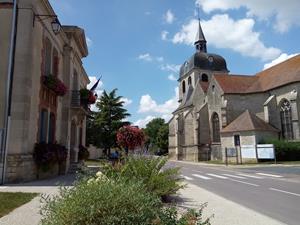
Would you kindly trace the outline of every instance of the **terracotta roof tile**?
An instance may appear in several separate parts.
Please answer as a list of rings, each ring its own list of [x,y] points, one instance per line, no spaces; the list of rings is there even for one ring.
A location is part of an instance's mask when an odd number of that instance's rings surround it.
[[[225,93],[249,93],[262,92],[270,90],[290,83],[296,82],[300,82],[300,55],[298,55],[285,61],[270,68],[258,73],[254,76],[238,75],[218,74],[214,74],[214,76],[224,92]]]
[[[275,128],[258,117],[254,114],[249,112],[247,109],[245,112],[244,112],[228,125],[224,128],[222,129],[221,133],[233,132],[248,131],[263,131],[280,132]]]

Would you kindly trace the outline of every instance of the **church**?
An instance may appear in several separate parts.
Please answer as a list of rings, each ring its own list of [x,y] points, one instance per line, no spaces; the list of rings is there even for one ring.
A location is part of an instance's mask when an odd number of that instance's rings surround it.
[[[211,160],[224,160],[225,148],[250,144],[258,144],[271,139],[283,139],[293,141],[300,140],[299,126],[300,108],[299,92],[300,88],[300,54],[272,67],[251,76],[230,74],[225,60],[222,56],[207,52],[207,43],[199,20],[199,25],[195,43],[196,52],[181,66],[179,74],[179,107],[173,112],[173,116],[169,122],[169,158],[176,160],[198,161]]]

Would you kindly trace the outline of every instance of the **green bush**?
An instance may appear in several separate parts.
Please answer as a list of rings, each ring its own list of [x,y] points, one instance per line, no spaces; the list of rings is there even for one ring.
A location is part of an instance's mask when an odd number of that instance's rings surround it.
[[[265,143],[274,144],[275,149],[276,159],[279,161],[291,161],[300,160],[300,142],[294,142],[282,140],[273,139],[269,140]]]
[[[148,191],[157,195],[163,198],[175,194],[180,189],[184,187],[181,181],[180,174],[180,168],[166,168],[165,166],[168,159],[161,157],[155,157],[157,158],[140,156],[138,157],[129,157],[125,160],[125,164],[121,166],[114,167],[110,166],[105,168],[104,172],[108,177],[113,178],[123,177],[129,180],[134,180],[141,181],[145,186]]]
[[[73,189],[61,189],[60,193],[58,196],[51,198],[45,198],[46,202],[41,212],[43,216],[42,225],[126,225],[130,225],[134,224],[141,225],[150,225],[157,217],[161,208],[161,202],[157,197],[145,191],[143,185],[135,182],[121,179],[117,180],[111,180],[100,178],[87,181],[86,180],[79,182]]]

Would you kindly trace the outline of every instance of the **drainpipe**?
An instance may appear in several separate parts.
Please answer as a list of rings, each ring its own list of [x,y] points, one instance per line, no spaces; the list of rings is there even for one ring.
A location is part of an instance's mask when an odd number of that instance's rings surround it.
[[[17,3],[18,0],[13,0],[13,12],[12,23],[11,32],[10,45],[9,54],[8,71],[7,76],[6,93],[5,114],[5,118],[4,137],[4,141],[3,145],[4,151],[4,158],[2,174],[2,179],[1,183],[4,184],[5,180],[7,161],[7,156],[9,140],[10,127],[11,113],[11,100],[12,96],[13,80],[14,69],[15,51],[16,43],[18,14]]]

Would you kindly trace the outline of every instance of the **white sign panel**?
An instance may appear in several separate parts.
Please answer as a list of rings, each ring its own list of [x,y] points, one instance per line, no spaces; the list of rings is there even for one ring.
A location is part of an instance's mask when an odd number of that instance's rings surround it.
[[[261,159],[273,159],[275,158],[274,151],[274,146],[271,144],[260,144],[262,145],[257,145],[258,158]]]
[[[256,149],[254,145],[242,145],[241,148],[241,154],[242,158],[255,159],[256,159]]]

